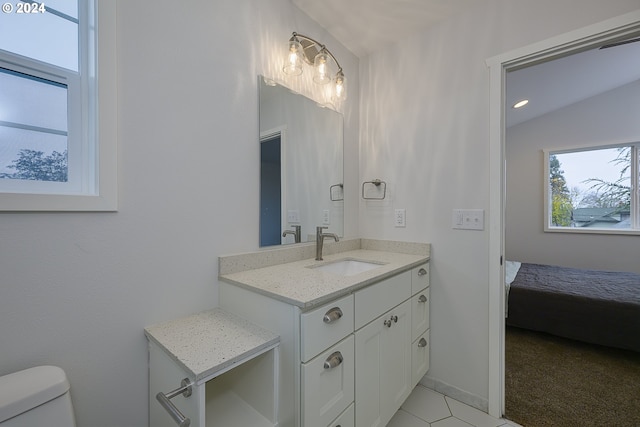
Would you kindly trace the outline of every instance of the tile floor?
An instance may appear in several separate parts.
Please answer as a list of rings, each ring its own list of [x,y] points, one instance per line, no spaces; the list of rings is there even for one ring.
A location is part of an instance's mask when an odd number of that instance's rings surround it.
[[[510,427],[522,427],[517,424],[508,420],[495,418],[477,409],[422,386],[418,385],[392,419],[386,427],[497,427],[501,426]]]

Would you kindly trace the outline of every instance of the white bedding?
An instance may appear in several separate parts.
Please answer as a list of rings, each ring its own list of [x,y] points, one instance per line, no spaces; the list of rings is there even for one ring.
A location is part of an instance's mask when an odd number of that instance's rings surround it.
[[[505,266],[505,317],[508,317],[508,301],[510,285],[514,280],[516,276],[521,265],[521,262],[511,261],[506,261]]]

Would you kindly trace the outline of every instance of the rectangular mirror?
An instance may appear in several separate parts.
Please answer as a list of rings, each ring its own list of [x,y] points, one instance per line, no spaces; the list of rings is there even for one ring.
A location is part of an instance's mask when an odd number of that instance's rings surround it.
[[[259,131],[260,153],[260,231],[259,242],[261,247],[308,241],[315,239],[316,226],[327,226],[329,232],[344,236],[343,155],[343,116],[330,108],[326,108],[307,98],[269,80],[259,76]]]

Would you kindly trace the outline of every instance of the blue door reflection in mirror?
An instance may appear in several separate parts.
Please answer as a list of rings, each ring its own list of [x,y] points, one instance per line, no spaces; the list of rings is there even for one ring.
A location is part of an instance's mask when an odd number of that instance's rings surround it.
[[[282,232],[281,227],[281,136],[279,133],[261,140],[261,165],[260,172],[261,176],[260,199],[260,246],[280,245]]]

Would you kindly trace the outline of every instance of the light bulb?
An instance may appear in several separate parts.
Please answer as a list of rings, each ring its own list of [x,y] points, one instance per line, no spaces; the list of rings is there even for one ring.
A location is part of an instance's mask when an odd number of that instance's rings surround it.
[[[347,93],[346,82],[347,84],[346,78],[342,72],[343,71],[339,71],[336,76],[335,81],[335,97],[337,101],[345,101]]]
[[[315,71],[313,81],[320,84],[326,84],[331,81],[330,72],[327,62],[328,62],[328,55],[323,48],[316,56],[314,60],[314,65]]]
[[[296,76],[302,74],[302,64],[301,55],[302,47],[300,43],[296,38],[292,38],[288,43],[287,56],[284,63],[283,70],[285,74],[290,75]]]

